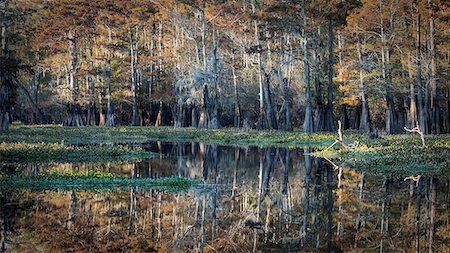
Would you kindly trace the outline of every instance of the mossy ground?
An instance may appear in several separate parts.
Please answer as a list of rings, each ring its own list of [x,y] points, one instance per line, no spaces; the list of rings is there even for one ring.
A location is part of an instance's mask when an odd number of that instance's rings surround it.
[[[53,125],[48,125],[44,126],[15,126],[6,132],[0,133],[0,142],[5,142],[12,143],[16,142],[37,143],[43,142],[48,143],[83,144],[114,143],[143,143],[156,140],[165,141],[194,141],[212,144],[231,145],[283,146],[299,147],[322,146],[326,146],[332,144],[335,137],[335,133],[308,134],[300,131],[287,132],[283,131],[268,131],[248,130],[240,128],[229,128],[214,130],[207,129],[185,128],[161,127],[129,127],[123,126],[111,128],[99,127],[64,127]],[[365,138],[358,134],[347,134],[346,138],[353,139]]]
[[[114,146],[99,145],[85,146],[77,146],[58,143],[0,143],[0,162],[5,163],[43,163],[60,162],[58,163],[83,161],[86,162],[106,162],[113,161],[134,160],[142,158],[151,157],[155,156],[156,154],[146,151],[138,147],[132,147],[124,145]]]
[[[343,148],[337,148],[319,151],[311,154],[314,156],[330,159],[339,165],[346,166],[353,170],[366,171],[379,174],[404,176],[411,175],[450,176],[450,139],[448,135],[438,136],[427,136],[425,139],[426,146],[424,147],[419,137],[402,135],[403,136],[390,136],[368,141],[358,147],[357,151],[348,150]]]

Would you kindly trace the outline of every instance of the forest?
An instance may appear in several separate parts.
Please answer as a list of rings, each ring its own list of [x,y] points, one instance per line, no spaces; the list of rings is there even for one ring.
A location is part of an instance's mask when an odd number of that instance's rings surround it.
[[[66,126],[100,125],[109,127],[119,125],[144,126],[167,126],[205,128],[237,127],[290,130],[298,128],[308,132],[333,131],[337,129],[337,119],[342,122],[343,129],[354,129],[367,132],[383,131],[387,134],[405,133],[404,127],[412,128],[418,126],[425,134],[449,133],[450,111],[448,4],[443,1],[393,1],[389,0],[343,1],[181,1],[51,0],[3,0],[2,7],[1,125],[4,130],[14,121],[30,124],[62,124]]]
[[[0,0],[0,252],[430,252],[448,252],[450,244],[450,1],[440,0]]]

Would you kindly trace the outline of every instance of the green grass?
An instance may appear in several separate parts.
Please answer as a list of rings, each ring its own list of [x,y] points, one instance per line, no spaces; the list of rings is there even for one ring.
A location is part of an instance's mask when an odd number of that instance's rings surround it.
[[[125,189],[134,188],[145,189],[160,188],[168,190],[182,190],[187,189],[199,183],[191,179],[177,177],[161,178],[130,178],[116,177],[110,174],[104,174],[97,172],[89,174],[58,174],[58,173],[33,176],[18,176],[20,175],[8,176],[4,175],[0,176],[0,192],[4,193],[6,192],[17,191],[25,189],[38,190],[55,190],[59,189],[63,190],[80,189],[92,190],[119,189]]]
[[[329,145],[334,141],[335,133],[308,134],[298,131],[289,132],[279,131],[269,131],[247,130],[239,128],[228,128],[216,130],[188,128],[160,127],[123,127],[123,126],[111,128],[99,127],[84,127],[78,128],[70,127],[64,127],[53,125],[45,126],[14,126],[7,132],[0,133],[0,142],[5,142],[12,143],[16,142],[37,143],[41,142],[52,143],[83,144],[114,143],[142,143],[155,140],[166,141],[194,141],[212,144],[231,145],[281,146],[301,147],[320,146],[325,146]],[[360,135],[356,134],[346,136],[351,139],[356,139],[365,138]]]
[[[324,150],[312,153],[313,156],[327,158],[340,165],[345,166],[353,170],[366,171],[377,174],[402,176],[415,175],[446,176],[450,175],[450,138],[447,136],[426,136],[426,147],[423,147],[420,138],[409,136],[389,136],[370,141],[366,144],[361,145],[357,151],[350,151],[342,148],[328,150]]]
[[[108,146],[104,145],[82,146],[67,145],[58,143],[0,143],[0,161],[4,163],[26,163],[73,162],[83,161],[87,162],[91,161],[100,162],[114,161],[133,160],[155,156],[156,154],[146,151],[139,147],[121,146]]]

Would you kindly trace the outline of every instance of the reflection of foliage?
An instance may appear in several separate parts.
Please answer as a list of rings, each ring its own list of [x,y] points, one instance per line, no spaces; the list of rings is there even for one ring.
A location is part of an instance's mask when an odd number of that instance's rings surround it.
[[[145,151],[138,147],[133,148],[128,146],[79,146],[67,145],[56,143],[37,143],[33,144],[21,143],[0,143],[0,154],[3,162],[35,163],[38,162],[74,162],[82,160],[85,161],[108,161],[121,160],[136,159],[153,156],[153,153]]]

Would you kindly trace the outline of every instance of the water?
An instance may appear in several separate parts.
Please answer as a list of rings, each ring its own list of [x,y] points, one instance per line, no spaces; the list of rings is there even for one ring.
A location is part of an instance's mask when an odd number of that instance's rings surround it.
[[[202,182],[206,186],[194,187],[186,191],[172,191],[131,189],[123,190],[34,191],[24,190],[1,197],[1,251],[12,252],[145,252],[153,251],[168,252],[188,251],[209,252],[320,252],[328,251],[361,252],[413,252],[417,251],[450,252],[450,236],[449,185],[447,180],[435,178],[422,178],[417,186],[415,181],[353,171],[334,169],[328,162],[308,156],[310,149],[231,147],[193,143],[169,143],[153,142],[145,144],[143,148],[159,153],[159,157],[136,162],[116,164],[87,164],[19,165],[20,173],[32,175],[51,170],[101,170],[131,177],[163,177],[178,176],[192,178]]]

